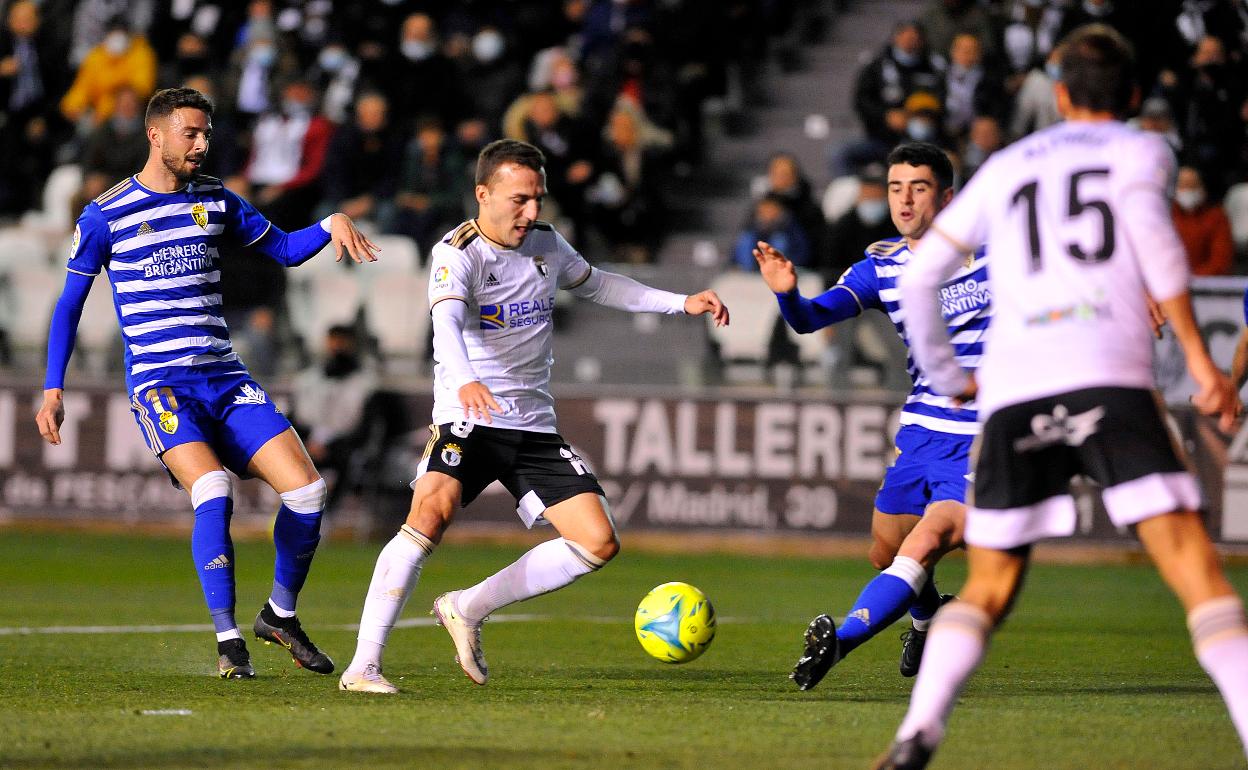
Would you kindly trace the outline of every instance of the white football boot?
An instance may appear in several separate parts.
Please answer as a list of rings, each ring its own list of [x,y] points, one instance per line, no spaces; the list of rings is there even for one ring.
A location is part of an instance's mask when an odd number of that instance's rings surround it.
[[[485,685],[488,678],[488,668],[481,647],[481,623],[470,623],[461,616],[456,607],[456,599],[461,592],[455,591],[443,594],[435,599],[432,611],[439,625],[443,626],[451,637],[456,647],[456,661],[471,680],[478,685]]]
[[[377,664],[369,663],[362,672],[345,671],[340,679],[339,690],[346,691],[387,694],[397,694],[399,689],[383,676],[380,668]]]

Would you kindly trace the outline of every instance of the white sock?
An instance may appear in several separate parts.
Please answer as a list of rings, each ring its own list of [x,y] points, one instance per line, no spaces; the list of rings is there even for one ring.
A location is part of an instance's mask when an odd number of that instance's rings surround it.
[[[1248,626],[1241,601],[1237,596],[1227,596],[1207,601],[1193,609],[1187,618],[1199,662],[1217,686],[1228,708],[1231,718],[1243,745],[1248,749]]]
[[[508,605],[562,588],[583,575],[601,568],[606,563],[575,542],[559,538],[538,545],[521,556],[518,560],[476,585],[462,591],[457,598],[457,609],[468,622],[479,622],[492,613]]]
[[[433,543],[426,536],[404,524],[398,534],[381,550],[366,597],[361,619],[356,651],[348,670],[360,673],[370,663],[380,666],[382,652],[389,634],[397,621],[419,577],[422,565],[433,549]]]
[[[217,633],[216,638],[219,643],[230,639],[241,639],[242,637],[237,627],[227,631]]]
[[[947,718],[961,689],[983,659],[991,624],[989,616],[979,608],[961,601],[955,601],[942,608],[933,619],[924,650],[924,659],[938,661],[939,665],[921,666],[911,697],[909,709],[896,735],[898,740],[906,740],[920,733],[923,744],[933,749],[943,737]]]
[[[283,609],[279,607],[270,599],[267,603],[271,611],[277,616],[281,618],[288,618],[296,616],[296,611]]]

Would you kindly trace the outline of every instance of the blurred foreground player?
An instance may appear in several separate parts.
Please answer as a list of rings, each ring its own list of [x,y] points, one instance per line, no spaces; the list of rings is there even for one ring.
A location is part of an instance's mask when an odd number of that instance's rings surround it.
[[[902,301],[909,309],[915,356],[939,392],[966,398],[976,394],[984,423],[966,529],[969,575],[958,599],[937,613],[907,713],[881,768],[923,768],[943,738],[947,718],[963,685],[982,661],[991,630],[1002,622],[1019,592],[1034,541],[1073,534],[1078,519],[1068,482],[1081,473],[1102,484],[1105,507],[1116,526],[1135,525],[1138,538],[1185,609],[1197,657],[1220,690],[1242,742],[1248,733],[1248,626],[1241,601],[1227,581],[1199,513],[1200,489],[1179,455],[1154,392],[1146,293],[1157,299],[1185,353],[1188,369],[1199,389],[1192,402],[1228,430],[1241,406],[1233,388],[1210,358],[1191,312],[1186,255],[1172,224],[1166,191],[1176,169],[1163,137],[1131,129],[1119,120],[1133,102],[1132,55],[1126,40],[1107,26],[1092,25],[1076,30],[1065,43],[1056,95],[1065,122],[1040,131],[995,154],[937,219],[901,282]],[[992,280],[996,311],[977,381],[959,365],[938,312],[937,290],[968,248],[984,243],[994,255]]]
[[[512,139],[487,144],[478,157],[475,193],[479,214],[450,232],[432,251],[429,297],[434,331],[435,380],[432,434],[418,468],[407,522],[380,553],[364,604],[355,656],[339,682],[342,690],[379,693],[398,692],[382,674],[382,651],[422,568],[456,511],[472,502],[492,481],[499,480],[516,499],[518,515],[527,526],[549,522],[560,536],[540,544],[476,586],[438,596],[432,610],[454,642],[459,664],[475,684],[485,685],[488,673],[480,642],[481,623],[489,614],[516,602],[554,591],[605,565],[618,552],[619,543],[602,489],[591,471],[558,432],[549,382],[553,359],[551,313],[558,288],[606,306],[634,312],[710,314],[718,326],[728,324],[728,312],[713,291],[686,296],[653,289],[628,278],[592,267],[547,223],[538,219],[546,189],[543,154],[536,147]]]
[[[222,313],[220,286],[224,252],[250,247],[287,267],[303,263],[332,241],[339,259],[345,249],[355,261],[374,261],[374,247],[342,213],[290,234],[281,231],[215,178],[199,174],[211,140],[213,103],[196,90],[180,88],[157,91],[148,104],[144,128],[151,148],[144,168],[88,203],[77,222],[64,289],[52,314],[43,405],[35,418],[42,436],[52,444],[60,444],[64,376],[84,304],[94,278],[104,269],[108,272],[125,347],[126,380],[133,412],[147,444],[180,488],[188,489],[195,512],[191,550],[217,635],[218,673],[223,678],[251,678],[256,675],[235,620],[234,552],[228,528],[232,512],[231,482],[224,469],[265,480],[283,499],[274,526],[276,557],[273,592],[253,623],[257,638],[285,646],[299,666],[327,675],[334,663],[309,640],[296,615],[296,602],[318,544],[326,487],[293,429],[232,350]]]

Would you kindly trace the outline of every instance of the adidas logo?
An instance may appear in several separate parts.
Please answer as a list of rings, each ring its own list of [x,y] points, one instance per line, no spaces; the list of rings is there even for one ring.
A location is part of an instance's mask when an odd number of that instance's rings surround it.
[[[138,229],[136,234],[140,236],[153,234],[155,232],[148,222],[144,221]]]
[[[500,285],[500,281],[499,281],[492,272],[488,274],[485,284],[486,288],[496,287]]]
[[[222,554],[215,558],[204,567],[205,570],[210,570],[215,569],[226,568],[230,566],[230,561],[226,555]]]
[[[851,613],[847,616],[847,619],[851,618],[855,618],[865,624],[870,625],[870,613],[869,609],[864,607],[857,610]]]

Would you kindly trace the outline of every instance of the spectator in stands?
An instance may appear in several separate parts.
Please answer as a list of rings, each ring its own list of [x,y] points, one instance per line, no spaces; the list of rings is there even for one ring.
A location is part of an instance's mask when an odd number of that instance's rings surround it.
[[[1004,29],[1003,40],[1006,63],[1013,74],[1009,90],[1013,92],[1026,74],[1044,66],[1060,39],[1058,36],[1065,10],[1065,0],[1012,0],[1008,13],[1009,20]]]
[[[958,35],[970,35],[981,43],[984,58],[993,59],[998,55],[997,30],[989,11],[985,6],[973,0],[929,0],[920,20],[931,49],[935,51],[949,51]]]
[[[280,109],[268,112],[258,120],[252,132],[252,155],[245,171],[246,184],[257,189],[251,197],[259,209],[279,227],[287,228],[309,220],[322,192],[322,174],[326,155],[333,133],[333,126],[317,109],[316,91],[306,80],[295,79],[283,88]]]
[[[434,244],[451,228],[463,221],[465,214],[464,200],[471,189],[465,174],[466,162],[436,118],[426,117],[417,127],[414,138],[408,146],[395,200],[397,210],[394,230],[413,239],[417,243],[422,258],[426,260]]]
[[[962,183],[971,178],[991,155],[1004,146],[1004,136],[999,122],[992,115],[980,115],[973,120],[968,136],[959,154]]]
[[[498,135],[501,130],[503,115],[516,94],[522,90],[524,81],[524,70],[509,52],[506,38],[499,28],[492,26],[482,26],[472,37],[465,53],[456,60],[462,82],[471,84],[467,91],[471,114],[484,121],[491,135]]]
[[[52,165],[53,116],[51,106],[61,86],[57,62],[63,61],[63,54],[49,50],[42,33],[38,6],[29,0],[19,0],[8,8],[4,30],[0,34],[0,111],[6,115],[0,126],[0,212],[18,213],[32,207],[39,198],[41,186]]]
[[[1198,167],[1216,175],[1220,183],[1231,182],[1225,176],[1233,169],[1237,151],[1244,136],[1245,85],[1242,72],[1230,66],[1224,46],[1219,38],[1209,35],[1200,41],[1190,61],[1191,69],[1181,74],[1175,87],[1168,95],[1174,109],[1180,131],[1184,138],[1185,152]]]
[[[322,111],[331,122],[338,124],[346,123],[356,96],[357,86],[360,76],[360,63],[350,52],[341,39],[334,37],[316,54],[316,60],[308,74],[309,79],[324,96],[322,100]]]
[[[118,91],[128,87],[143,101],[152,94],[155,88],[156,64],[154,53],[143,35],[132,34],[125,18],[116,18],[108,23],[103,41],[91,49],[83,61],[69,90],[61,100],[61,111],[70,122],[98,126],[107,120],[113,112]]]
[[[1010,133],[1015,137],[1021,137],[1029,133],[1043,129],[1061,120],[1057,108],[1054,85],[1060,78],[1061,49],[1058,47],[1051,50],[1042,66],[1036,66],[1027,73],[1016,96]]]
[[[548,91],[553,97],[560,115],[572,119],[580,119],[584,93],[579,82],[579,70],[565,48],[555,47],[539,51],[535,57],[528,76],[529,91],[516,98],[504,113],[502,129],[505,137],[523,139],[525,131],[523,123],[530,117],[531,102],[535,94]]]
[[[144,104],[133,90],[124,87],[117,92],[113,114],[105,123],[95,128],[90,134],[82,157],[83,185],[73,208],[77,210],[143,165],[148,157],[148,144],[145,134],[143,120]]]
[[[662,189],[666,152],[671,143],[671,136],[649,123],[640,109],[627,99],[621,99],[611,114],[606,128],[596,178],[587,194],[596,227],[609,243],[617,260],[637,263],[651,261],[662,239],[663,215]]]
[[[395,122],[403,132],[410,131],[421,118],[434,117],[447,129],[468,116],[467,85],[452,61],[442,53],[434,21],[427,13],[413,13],[404,20],[400,31],[397,55],[392,60],[389,72],[374,74],[374,80],[387,87],[390,100],[396,111]]]
[[[865,139],[854,141],[835,150],[832,156],[832,174],[837,177],[853,175],[862,167],[873,162],[883,163],[890,149],[908,136],[907,125],[910,118],[905,108],[906,100],[915,93],[934,95],[938,101],[942,93],[945,67],[943,60],[930,54],[921,28],[916,21],[902,23],[895,27],[890,42],[858,75],[854,90],[854,108],[866,135]]]
[[[802,229],[805,239],[812,254],[823,254],[827,247],[827,224],[820,207],[814,197],[811,186],[794,155],[782,152],[772,155],[768,162],[766,181],[766,191],[781,198],[792,215],[796,225]]]
[[[584,233],[588,212],[585,199],[589,181],[594,173],[594,159],[584,127],[581,123],[561,110],[554,91],[547,90],[526,95],[527,112],[517,133],[508,137],[530,143],[542,150],[546,158],[547,185],[549,194],[556,206],[552,211],[570,220],[573,225],[573,237],[579,240]]]
[[[1223,207],[1216,201],[1211,201],[1202,171],[1192,166],[1181,166],[1178,171],[1172,213],[1176,228],[1188,254],[1190,264],[1194,275],[1228,275],[1231,271],[1234,249],[1229,220]]]
[[[190,76],[209,74],[216,69],[212,61],[212,54],[205,39],[192,32],[185,32],[178,36],[175,50],[171,56],[161,61],[158,71],[158,83],[163,87],[180,87]]]
[[[989,115],[1000,121],[1005,119],[1007,102],[1003,80],[996,71],[985,66],[980,42],[973,34],[959,33],[954,38],[950,48],[949,63],[945,76],[944,125],[947,135],[956,142],[965,139],[976,116]]]
[[[326,510],[332,510],[334,504],[346,490],[344,482],[354,455],[362,446],[367,437],[364,428],[366,405],[378,390],[379,378],[374,368],[366,364],[361,354],[358,336],[354,327],[336,324],[327,331],[320,362],[297,375],[292,392],[292,422],[296,427],[310,456],[321,471],[333,471],[332,482],[326,503]]]
[[[401,168],[403,149],[401,140],[388,121],[388,105],[385,96],[376,92],[366,92],[358,97],[355,103],[354,121],[336,131],[331,141],[325,167],[325,202],[331,211],[342,211],[354,220],[370,219],[384,230],[389,229],[394,217],[392,200]]]
[[[94,47],[104,40],[109,30],[109,25],[119,18],[127,19],[137,31],[146,32],[151,22],[154,3],[146,0],[78,0],[73,4],[72,33],[69,51],[69,64],[74,67],[80,66]],[[43,0],[43,4],[52,5],[47,0]]]
[[[822,253],[816,252],[812,266],[818,269],[826,285],[832,286],[848,268],[861,259],[865,248],[872,243],[887,238],[896,236],[896,229],[890,219],[887,195],[886,167],[880,164],[870,164],[859,175],[859,186],[857,198],[853,207],[830,224],[827,250]]]
[[[1127,122],[1142,130],[1161,134],[1177,155],[1183,152],[1183,141],[1174,123],[1173,117],[1169,103],[1163,97],[1155,96],[1145,100],[1141,106],[1139,116]]]
[[[812,266],[812,256],[809,241],[782,197],[769,192],[753,204],[750,220],[737,238],[733,252],[733,261],[743,271],[758,271],[758,266],[752,252],[759,241],[765,241],[779,248],[776,243],[784,243],[788,249],[782,252],[798,267]]]
[[[944,131],[943,106],[939,99],[932,94],[920,91],[912,94],[907,98],[902,108],[905,119],[905,135],[909,140],[933,142],[948,150],[951,143]]]

